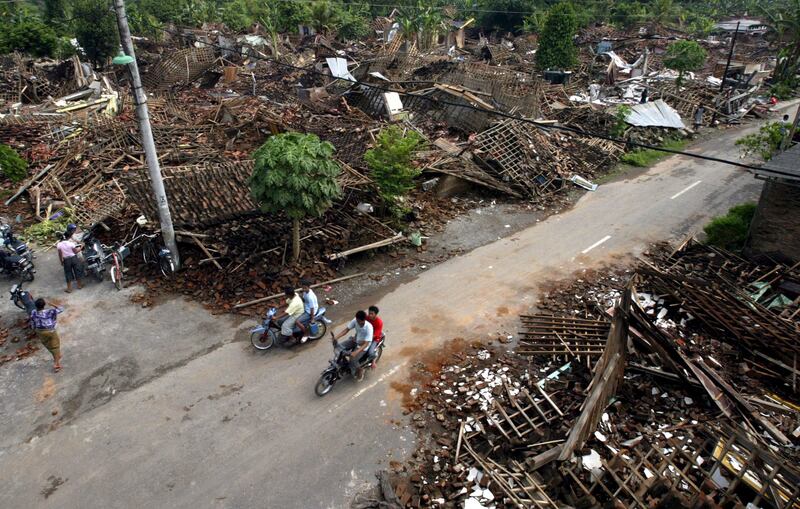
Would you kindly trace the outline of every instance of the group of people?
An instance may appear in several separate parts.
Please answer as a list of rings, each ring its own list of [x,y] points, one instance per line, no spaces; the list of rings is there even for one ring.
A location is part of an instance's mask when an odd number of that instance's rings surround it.
[[[348,356],[351,370],[357,381],[363,380],[364,372],[360,367],[360,360],[365,355],[371,355],[375,346],[382,336],[383,332],[383,320],[378,316],[379,312],[378,306],[369,306],[368,311],[359,310],[354,317],[339,334],[334,337],[336,341],[352,331],[352,336],[347,340],[338,344],[338,347],[349,352]],[[281,334],[287,338],[293,338],[295,326],[301,331],[300,343],[306,343],[310,334],[310,326],[315,323],[319,309],[318,299],[312,288],[310,280],[304,279],[300,282],[301,288],[299,293],[293,287],[286,287],[284,291],[286,308],[283,312],[273,318],[281,325]]]

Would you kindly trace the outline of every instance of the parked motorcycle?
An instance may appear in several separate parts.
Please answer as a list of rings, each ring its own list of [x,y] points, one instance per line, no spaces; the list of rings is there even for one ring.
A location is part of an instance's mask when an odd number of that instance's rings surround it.
[[[0,235],[2,238],[3,245],[13,253],[19,256],[25,257],[28,261],[32,263],[33,253],[26,243],[15,237],[10,224],[2,224],[0,227]]]
[[[31,313],[35,308],[35,301],[29,292],[23,289],[23,282],[21,282],[12,286],[10,290],[11,299],[15,306],[25,311],[29,317]]]
[[[35,269],[32,263],[25,257],[14,254],[0,248],[0,273],[29,282],[34,280]]]
[[[92,231],[85,232],[80,240],[83,244],[83,254],[86,266],[85,267],[86,272],[94,276],[99,281],[103,281],[105,276],[106,268],[106,261],[107,257],[106,248],[99,240],[95,238]]]
[[[330,362],[328,367],[321,375],[315,386],[315,394],[320,397],[324,396],[330,392],[337,381],[342,379],[351,373],[347,357],[349,351],[342,347],[336,340],[331,333],[333,347],[334,349],[334,357]],[[363,354],[359,362],[360,369],[374,369],[382,356],[385,345],[386,337],[384,333],[379,340],[371,346],[367,353]]]
[[[285,338],[281,333],[281,327],[283,320],[273,320],[277,312],[275,308],[270,308],[266,315],[264,320],[261,325],[251,329],[250,334],[251,342],[257,350],[267,350],[276,344],[285,345],[289,342],[289,338]],[[304,320],[303,323],[309,333],[308,340],[317,340],[324,336],[327,330],[327,324],[331,322],[325,316],[326,308],[322,307],[317,311],[315,318],[315,323],[310,323],[310,320]],[[298,340],[301,336],[300,329],[296,324],[293,330],[293,337]]]

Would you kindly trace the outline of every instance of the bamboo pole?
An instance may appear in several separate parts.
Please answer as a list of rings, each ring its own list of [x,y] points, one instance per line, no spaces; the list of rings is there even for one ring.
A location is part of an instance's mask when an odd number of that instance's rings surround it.
[[[281,297],[284,293],[278,293],[265,297],[233,306],[233,309],[238,309],[261,303]],[[349,275],[319,283],[311,286],[311,288],[315,288],[330,284],[336,283],[362,276],[366,274],[366,272],[361,272],[355,274]]]

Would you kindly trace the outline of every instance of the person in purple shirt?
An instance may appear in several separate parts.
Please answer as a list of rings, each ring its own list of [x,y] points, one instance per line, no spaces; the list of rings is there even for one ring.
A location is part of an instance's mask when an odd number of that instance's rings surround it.
[[[59,307],[45,309],[46,304],[44,299],[40,298],[35,301],[36,310],[32,311],[30,316],[31,324],[41,342],[48,350],[52,354],[54,361],[54,371],[59,372],[62,368],[60,363],[61,359],[60,342],[60,338],[56,330],[57,320],[57,315],[64,311]]]

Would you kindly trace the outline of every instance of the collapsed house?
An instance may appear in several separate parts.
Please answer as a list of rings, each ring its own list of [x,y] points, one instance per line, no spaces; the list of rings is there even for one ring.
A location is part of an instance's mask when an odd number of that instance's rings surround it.
[[[289,230],[284,217],[265,218],[251,198],[247,182],[253,164],[249,156],[270,135],[288,131],[310,132],[335,145],[343,197],[325,216],[303,223],[305,273],[320,280],[334,276],[336,265],[321,264],[402,241],[410,232],[426,228],[417,211],[431,210],[454,189],[518,200],[530,200],[545,208],[561,191],[577,186],[593,191],[593,180],[605,174],[626,150],[626,144],[602,139],[618,129],[615,105],[636,102],[644,86],[654,101],[635,109],[656,108],[662,115],[654,121],[650,111],[630,113],[624,139],[656,143],[688,132],[684,121],[700,103],[713,104],[716,93],[705,72],[676,91],[673,76],[665,73],[659,57],[672,34],[649,33],[631,39],[609,32],[581,34],[581,66],[564,84],[552,84],[532,72],[536,45],[525,37],[498,41],[469,37],[468,22],[454,23],[453,48],[436,43],[424,50],[400,33],[391,18],[376,20],[377,39],[348,45],[316,35],[267,38],[255,33],[235,37],[219,26],[169,32],[162,43],[137,40],[137,53],[148,98],[152,128],[176,227],[188,253],[185,275],[170,287],[230,307],[269,295],[293,277],[285,272]],[[0,106],[0,141],[17,149],[30,163],[30,176],[5,203],[17,214],[30,213],[37,221],[52,217],[68,207],[82,226],[118,222],[122,233],[135,215],[156,216],[125,71],[98,72],[75,57],[63,62],[37,62],[16,56],[0,61],[0,79],[6,85]],[[369,214],[377,191],[363,156],[381,129],[390,123],[418,132],[428,142],[415,161],[426,181],[425,189],[412,196],[410,222],[402,227]],[[598,60],[608,58],[618,71],[611,82],[592,83]],[[720,109],[718,120],[739,119]],[[599,37],[606,41],[602,53],[597,47]],[[583,100],[587,89],[594,98]]]
[[[690,242],[673,252],[663,252],[641,263],[636,272],[615,272],[607,276],[584,274],[580,279],[546,291],[537,314],[521,316],[522,331],[513,350],[474,348],[445,357],[426,372],[406,403],[413,421],[423,433],[420,446],[405,466],[380,474],[379,498],[372,493],[356,499],[353,507],[390,507],[497,508],[501,507],[576,508],[611,507],[796,507],[800,502],[797,446],[800,442],[800,407],[793,403],[798,392],[796,356],[800,348],[799,291],[788,283],[800,281],[796,267],[752,265],[728,253]]]

